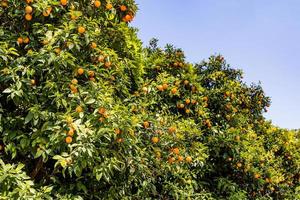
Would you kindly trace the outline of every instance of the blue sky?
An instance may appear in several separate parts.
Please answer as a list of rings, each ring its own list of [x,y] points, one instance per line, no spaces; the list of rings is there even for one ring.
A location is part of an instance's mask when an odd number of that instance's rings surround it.
[[[221,53],[232,67],[242,69],[245,74],[245,79],[247,83],[256,82],[261,81],[263,87],[267,95],[272,98],[272,103],[268,112],[265,116],[273,121],[274,124],[285,128],[300,128],[300,7],[300,0],[203,0],[191,0],[187,1],[171,0],[135,0],[139,5],[139,11],[132,25],[140,29],[139,36],[146,46],[150,39],[154,37],[160,39],[160,45],[163,46],[167,43],[171,43],[185,51],[188,61],[194,63],[207,58],[211,55]]]

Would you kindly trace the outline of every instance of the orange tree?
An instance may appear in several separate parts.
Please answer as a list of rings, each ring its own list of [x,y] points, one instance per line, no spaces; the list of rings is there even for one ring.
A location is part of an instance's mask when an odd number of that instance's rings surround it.
[[[0,11],[0,162],[0,197],[6,199],[197,199],[300,199],[299,174],[300,161],[299,146],[299,132],[276,128],[262,116],[270,104],[270,99],[266,97],[260,85],[247,86],[243,81],[241,71],[230,68],[222,56],[212,56],[207,60],[195,65],[186,62],[183,51],[168,44],[163,50],[157,46],[157,40],[152,40],[146,49],[137,37],[136,30],[128,25],[133,19],[138,8],[133,0],[90,1],[84,0],[61,0],[27,1],[2,0]]]

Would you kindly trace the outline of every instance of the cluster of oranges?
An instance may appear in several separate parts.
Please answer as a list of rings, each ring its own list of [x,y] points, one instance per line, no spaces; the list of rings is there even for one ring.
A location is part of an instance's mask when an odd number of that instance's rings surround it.
[[[78,83],[78,80],[74,78],[74,79],[71,80],[71,84],[69,86],[71,90],[71,91],[73,94],[78,93],[78,88],[76,87]]]
[[[65,139],[65,142],[68,144],[72,143],[74,134],[75,134],[75,130],[74,127],[72,123],[73,123],[73,121],[72,117],[68,116],[66,120],[68,124],[68,129],[67,127],[66,135],[67,135]]]
[[[181,163],[179,162],[183,162],[184,160],[188,163],[191,163],[192,161],[192,157],[190,156],[186,156],[185,158],[181,155],[180,154],[180,149],[177,147],[173,147],[175,148],[171,148],[170,151],[171,155],[168,159],[168,163],[170,164],[174,164],[176,162]]]
[[[31,40],[27,37],[18,37],[17,39],[17,43],[20,45],[24,44],[28,44],[30,41]]]

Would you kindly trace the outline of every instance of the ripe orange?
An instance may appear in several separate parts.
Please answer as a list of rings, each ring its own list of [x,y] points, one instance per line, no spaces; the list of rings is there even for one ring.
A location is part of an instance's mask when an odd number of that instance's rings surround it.
[[[30,7],[29,5],[25,7],[25,13],[28,14],[32,13],[33,10],[31,6]]]
[[[256,173],[255,172],[254,177],[255,179],[259,179],[260,177],[260,175]]]
[[[86,30],[85,29],[83,26],[79,26],[81,27],[78,27],[78,32],[81,34],[85,33]]]
[[[25,18],[27,21],[31,21],[32,19],[32,15],[31,14],[27,14],[26,13]]]
[[[81,106],[77,106],[75,111],[78,113],[79,113],[83,112],[83,108]]]
[[[184,158],[182,157],[184,156],[178,156],[178,161],[181,162],[182,162]]]
[[[98,58],[98,62],[104,62],[104,58],[105,60],[104,56],[100,55]]]
[[[77,71],[78,74],[81,75],[84,73],[84,69],[83,68],[79,68]]]
[[[27,3],[29,4],[33,2],[33,0],[26,0],[26,4]]]
[[[97,8],[99,8],[101,6],[101,2],[98,0],[97,0],[94,2],[94,6]]]
[[[239,168],[242,167],[242,163],[237,163],[237,167]]]
[[[72,143],[72,137],[68,136],[65,138],[65,142],[68,144]]]
[[[88,71],[89,78],[90,77],[94,77],[95,76],[95,72],[90,70],[91,71]]]
[[[183,104],[179,104],[179,108],[183,109],[185,105]]]
[[[113,7],[114,6],[110,3],[108,3],[107,2],[106,7],[107,10],[111,10]]]
[[[186,158],[186,162],[191,163],[192,161],[192,157],[191,156],[187,156]]]
[[[127,8],[125,5],[121,5],[120,8],[120,10],[124,12],[125,10],[126,12]]]
[[[147,87],[143,87],[142,89],[144,93],[148,93],[148,88]]]
[[[186,99],[185,102],[187,105],[190,104],[191,100],[190,102],[190,99]]]
[[[106,109],[102,107],[98,109],[98,113],[102,115],[104,115],[106,111]]]
[[[73,84],[69,84],[71,85],[69,86],[72,91],[76,90],[77,89]]]
[[[174,62],[173,65],[174,67],[178,67],[178,62]]]
[[[163,91],[163,86],[162,85],[158,85],[157,88],[159,91]]]
[[[174,157],[170,157],[169,159],[168,157],[168,162],[169,164],[173,164],[175,162],[175,158]]]
[[[54,49],[55,53],[60,54],[61,50],[60,48],[56,48]]]
[[[197,102],[197,101],[193,99],[191,102],[192,104],[196,104]]]
[[[71,127],[67,134],[68,136],[72,137],[74,134],[74,129],[72,128]]]
[[[133,20],[133,16],[129,14],[128,14],[124,16],[123,19],[124,22],[129,22]]]
[[[188,114],[191,112],[190,109],[186,109],[185,111],[187,115]]]
[[[51,6],[50,8],[49,6],[47,9],[43,11],[43,16],[47,17],[48,16],[49,16],[52,10]]]
[[[183,63],[180,62],[178,65],[179,67],[183,67]]]
[[[168,128],[168,132],[171,134],[176,132],[176,127],[172,127],[174,126]]]
[[[162,85],[164,90],[168,89],[168,84],[165,83]]]
[[[72,79],[71,83],[75,85],[79,82],[78,81],[77,79]]]
[[[189,83],[188,79],[187,81],[186,79],[184,82],[184,85],[188,85]]]
[[[143,125],[145,129],[150,127],[150,123],[148,121],[144,121],[143,124]]]
[[[28,37],[25,37],[23,41],[25,44],[28,44],[30,40]]]
[[[60,0],[61,5],[66,6],[68,2],[67,0]]]
[[[116,129],[114,130],[117,135],[121,134],[121,130],[120,129]]]
[[[36,83],[37,82],[33,79],[31,79],[31,85],[35,85]]]
[[[124,140],[123,138],[119,138],[115,141],[117,141],[117,143],[121,143],[125,141]]]
[[[104,66],[106,67],[104,68],[110,68],[111,66],[111,62],[105,62]]]
[[[173,148],[172,151],[174,154],[179,155],[180,151],[179,148],[175,147],[177,148]]]
[[[177,88],[172,88],[171,92],[172,94],[176,94],[177,92]]]
[[[203,101],[207,101],[206,102],[208,101],[208,97],[204,96],[206,97],[203,97]]]
[[[22,44],[23,42],[23,38],[21,37],[20,36],[17,40],[18,44]]]
[[[152,137],[151,141],[153,141],[151,142],[155,144],[159,142],[159,138],[157,137]]]
[[[8,2],[4,1],[1,1],[1,6],[4,8],[8,7]]]
[[[240,136],[237,136],[235,137],[236,141],[240,141]]]
[[[97,47],[97,44],[94,42],[91,43],[91,48],[94,49]]]
[[[71,92],[74,94],[78,92],[78,89],[76,88],[72,89],[71,88]]]

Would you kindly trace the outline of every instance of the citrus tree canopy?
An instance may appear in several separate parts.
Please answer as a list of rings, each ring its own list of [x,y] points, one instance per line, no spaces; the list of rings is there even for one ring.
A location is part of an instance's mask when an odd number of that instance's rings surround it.
[[[156,39],[151,40],[148,47],[143,47],[136,30],[128,25],[135,18],[137,6],[133,0],[0,0],[0,199],[7,199],[202,199],[292,199],[300,199],[300,153],[299,132],[282,129],[274,126],[262,117],[270,102],[260,85],[246,85],[243,81],[242,72],[230,67],[221,55],[215,55],[197,64],[188,63],[182,50],[168,44],[165,48],[158,47]]]

